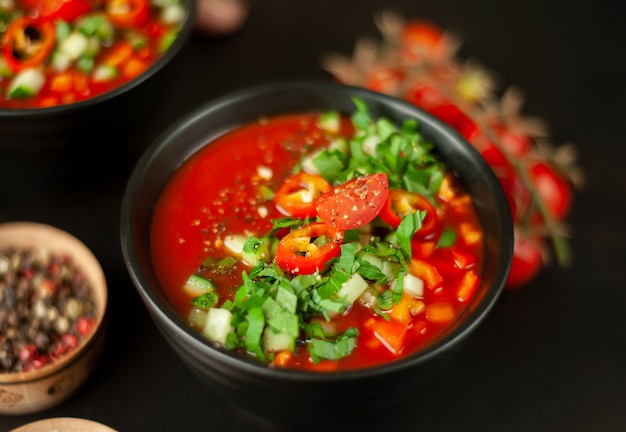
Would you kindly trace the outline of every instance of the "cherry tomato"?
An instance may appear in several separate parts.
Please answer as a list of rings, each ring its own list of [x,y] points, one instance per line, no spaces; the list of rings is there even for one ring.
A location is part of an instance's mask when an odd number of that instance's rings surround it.
[[[316,201],[315,206],[319,217],[326,223],[339,229],[346,230],[357,228],[371,222],[382,210],[388,195],[388,180],[385,174],[377,173],[352,179],[321,195]]]
[[[402,31],[400,39],[401,51],[401,55],[404,60],[410,62],[415,62],[424,57],[429,58],[434,58],[440,55],[446,44],[444,34],[440,28],[430,22],[423,20],[414,20],[406,23]]]
[[[68,22],[72,22],[77,18],[92,10],[91,4],[84,0],[21,0],[28,9],[36,11],[39,20],[54,21],[52,20],[60,19]]]
[[[444,97],[442,93],[433,86],[420,82],[418,82],[409,88],[404,95],[404,99],[417,106],[428,111],[434,108],[442,105],[449,104],[449,101]]]
[[[54,25],[50,22],[38,22],[28,17],[20,17],[12,22],[7,29],[2,38],[2,53],[9,67],[15,72],[28,68],[40,66],[48,57],[54,49],[56,33]]]
[[[373,69],[369,74],[363,86],[374,91],[389,94],[395,94],[399,88],[406,76],[404,72],[400,69],[392,66],[381,66]]]
[[[438,106],[429,109],[429,112],[452,127],[467,139],[475,134],[478,129],[475,123],[462,111],[455,104],[446,104]]]
[[[418,194],[400,189],[392,189],[388,190],[388,196],[384,206],[379,215],[383,221],[393,227],[397,227],[401,222],[403,217],[411,213],[421,210],[426,211],[426,215],[423,220],[421,228],[415,234],[421,237],[425,237],[435,231],[437,220],[437,215],[434,206],[424,197]]]
[[[317,198],[324,193],[330,191],[333,187],[323,177],[302,171],[285,180],[278,189],[275,195],[274,199],[279,208],[291,216],[299,218],[303,218],[307,217],[314,218],[317,213],[314,203]]]
[[[571,184],[549,164],[544,162],[534,162],[529,168],[529,173],[538,194],[545,204],[552,217],[557,220],[563,220],[569,213],[572,203],[573,193]]]
[[[533,147],[533,143],[530,137],[521,133],[513,131],[501,125],[496,124],[491,127],[498,136],[503,147],[510,155],[518,157],[526,155]]]
[[[343,231],[337,229],[327,224],[319,222],[315,222],[295,229],[281,239],[278,245],[275,258],[277,264],[286,271],[293,274],[312,274],[318,271],[323,271],[326,265],[330,260],[339,256],[341,251],[341,243],[343,239]],[[323,237],[326,242],[320,246],[313,240]]]
[[[514,247],[512,263],[508,277],[505,285],[505,289],[510,290],[516,289],[526,284],[536,276],[542,268],[542,261],[540,240],[536,238],[527,238],[516,233],[514,241]]]
[[[482,148],[480,152],[482,156],[488,164],[498,179],[507,199],[511,214],[515,220],[518,215],[518,211],[523,211],[529,199],[529,195],[523,186],[515,169],[508,161],[500,149],[492,143],[488,143]]]

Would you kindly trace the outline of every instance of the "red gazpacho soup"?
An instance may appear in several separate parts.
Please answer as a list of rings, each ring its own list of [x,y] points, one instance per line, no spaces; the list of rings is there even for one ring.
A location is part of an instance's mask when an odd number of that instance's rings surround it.
[[[295,113],[261,118],[225,134],[198,151],[177,170],[165,187],[155,208],[151,229],[152,257],[158,278],[175,309],[202,335],[217,345],[274,367],[323,371],[358,369],[394,361],[428,346],[459,320],[480,285],[483,255],[483,232],[469,195],[437,156],[435,147],[421,136],[417,123],[410,119],[397,126],[385,118],[373,119],[362,101],[354,99],[356,110],[349,116],[332,111]]]
[[[107,92],[139,76],[157,61],[175,40],[186,13],[182,0],[1,0],[0,5],[0,108],[20,109],[29,108],[41,108],[78,102]]]

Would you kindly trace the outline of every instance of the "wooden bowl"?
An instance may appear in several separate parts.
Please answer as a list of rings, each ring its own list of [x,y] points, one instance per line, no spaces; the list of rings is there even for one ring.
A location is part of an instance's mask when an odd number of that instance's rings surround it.
[[[46,364],[40,368],[25,372],[12,372],[0,373],[0,415],[17,415],[38,412],[60,404],[76,392],[95,368],[103,349],[106,329],[107,287],[103,271],[98,261],[91,251],[79,240],[66,232],[44,224],[24,222],[0,224],[0,249],[10,246],[19,249],[33,249],[44,253],[67,256],[88,281],[93,290],[94,314],[95,322],[92,332],[81,341],[79,345],[66,354]]]
[[[66,432],[116,432],[115,430],[107,426],[97,422],[85,419],[64,417],[35,421],[12,430],[8,432],[49,432],[53,431]]]

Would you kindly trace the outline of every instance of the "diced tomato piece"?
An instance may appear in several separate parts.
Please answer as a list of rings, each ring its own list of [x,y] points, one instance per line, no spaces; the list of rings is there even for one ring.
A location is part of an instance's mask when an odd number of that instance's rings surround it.
[[[413,256],[419,258],[425,258],[430,257],[433,253],[436,247],[435,241],[431,240],[426,241],[422,240],[411,240],[411,247]]]
[[[475,245],[482,241],[483,235],[481,230],[473,224],[468,222],[464,222],[459,225],[459,233],[465,244],[470,245]]]
[[[275,355],[274,359],[273,364],[280,367],[284,367],[289,365],[289,364],[293,359],[293,352],[288,350],[284,350],[284,351],[279,352]]]
[[[478,260],[477,256],[466,251],[454,247],[451,251],[452,258],[455,266],[461,269],[466,269],[471,266],[475,264]]]
[[[455,317],[455,313],[453,305],[449,302],[439,302],[426,305],[426,318],[429,322],[440,323],[448,323],[452,321]]]
[[[399,321],[393,320],[388,321],[382,318],[376,320],[373,329],[375,335],[391,353],[397,355],[401,353],[405,345],[407,330],[407,326]]]

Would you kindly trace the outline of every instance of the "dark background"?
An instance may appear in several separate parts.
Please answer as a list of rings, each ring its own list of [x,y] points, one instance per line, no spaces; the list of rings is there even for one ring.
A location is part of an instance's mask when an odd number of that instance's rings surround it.
[[[451,431],[626,431],[626,233],[623,201],[626,197],[626,152],[625,133],[626,59],[620,46],[626,41],[623,4],[607,0],[587,1],[425,1],[270,0],[254,2],[245,28],[225,39],[194,35],[177,65],[177,79],[163,90],[162,104],[145,127],[120,136],[94,149],[88,136],[83,149],[44,155],[0,153],[0,222],[23,220],[43,222],[65,229],[85,242],[102,262],[109,285],[111,318],[105,354],[94,375],[76,396],[59,406],[40,414],[15,417],[0,416],[0,432],[43,418],[73,416],[96,420],[123,432],[263,429],[235,413],[198,383],[165,342],[150,319],[125,270],[119,246],[119,213],[126,179],[142,150],[173,120],[213,98],[250,85],[287,79],[332,79],[320,66],[320,58],[331,51],[350,55],[359,36],[379,37],[372,17],[387,7],[409,18],[425,18],[459,34],[464,42],[460,53],[471,56],[497,74],[503,87],[514,85],[522,89],[526,98],[523,112],[547,120],[555,144],[571,142],[578,148],[581,166],[586,175],[586,186],[576,192],[574,209],[570,217],[574,263],[570,269],[546,268],[533,283],[518,291],[504,293],[491,314],[459,355],[416,394],[410,421],[390,425],[393,430]]]

